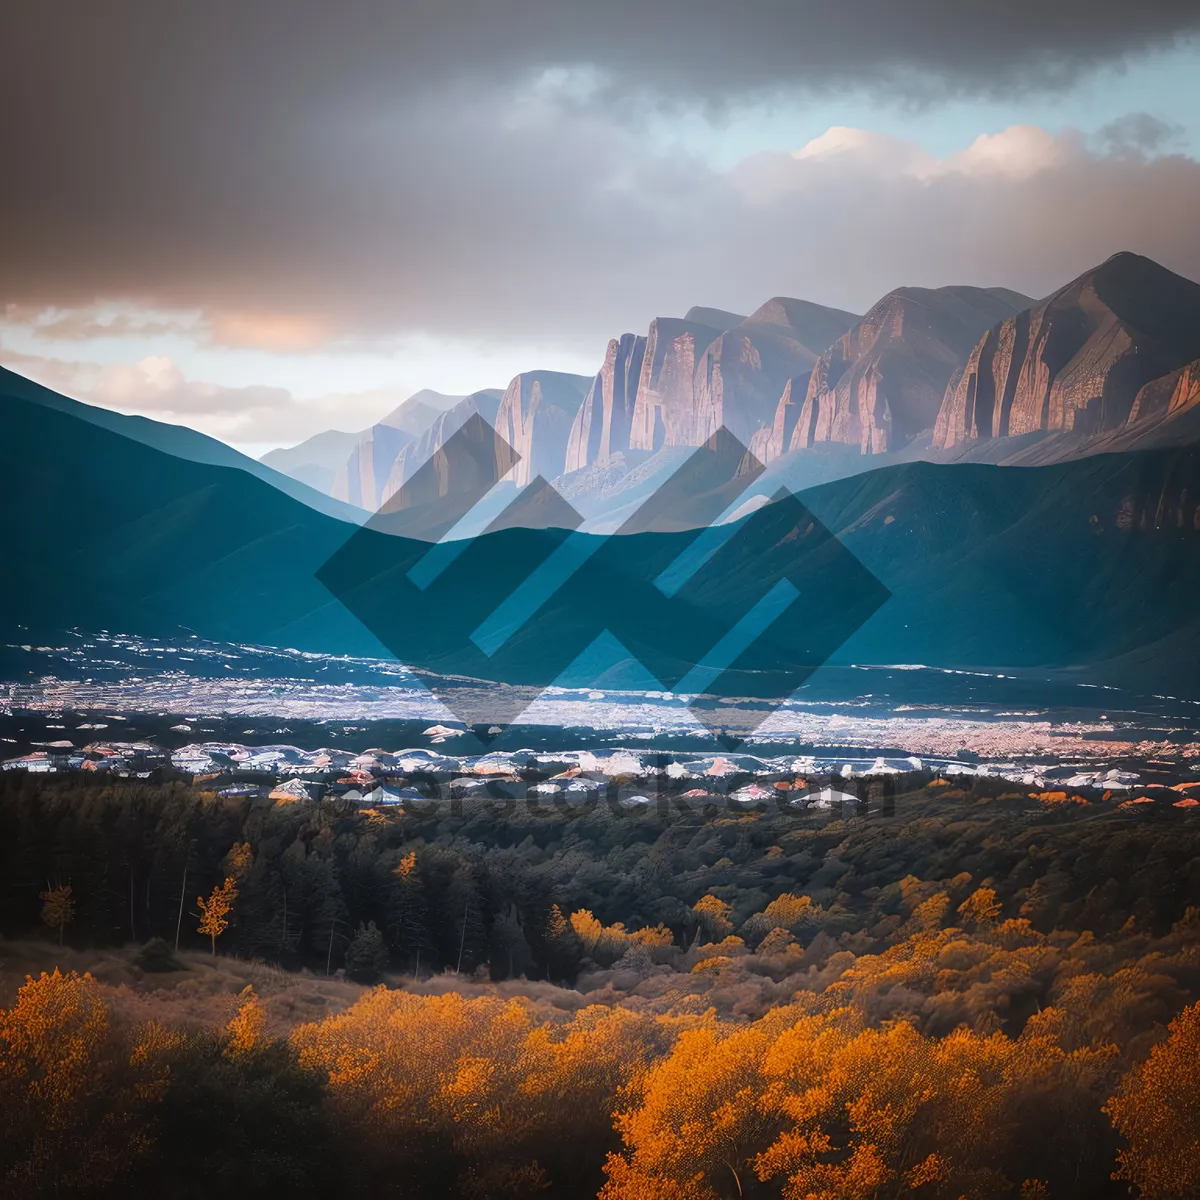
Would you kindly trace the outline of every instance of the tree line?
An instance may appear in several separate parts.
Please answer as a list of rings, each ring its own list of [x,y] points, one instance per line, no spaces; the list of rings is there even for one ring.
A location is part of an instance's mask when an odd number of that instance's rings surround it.
[[[644,816],[473,813],[457,818],[230,801],[180,784],[0,780],[4,934],[79,947],[138,943],[147,979],[185,976],[174,947],[385,983],[323,1021],[281,1020],[267,997],[244,993],[231,1020],[198,1030],[130,1017],[98,980],[60,972],[29,980],[0,1018],[0,1162],[8,1194],[100,1195],[146,1189],[190,1196],[233,1185],[243,1192],[423,1196],[781,1197],[850,1200],[887,1197],[1192,1196],[1200,1189],[1200,904],[1200,835],[1188,810],[1052,803],[983,779],[961,790],[913,778],[887,819],[790,820],[780,814]]]

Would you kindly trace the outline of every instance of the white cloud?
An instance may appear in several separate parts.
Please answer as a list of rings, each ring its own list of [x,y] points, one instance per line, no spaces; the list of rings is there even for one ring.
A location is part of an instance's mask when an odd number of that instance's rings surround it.
[[[189,379],[169,355],[150,355],[130,363],[103,364],[22,354],[0,347],[0,364],[75,399],[131,415],[142,415],[173,424],[184,424],[227,442],[263,448],[292,444],[332,426],[350,431],[367,427],[400,403],[413,389],[373,389],[361,392],[331,393],[301,401],[286,388],[256,385],[227,387],[205,380]]]
[[[945,160],[943,168],[973,175],[999,175],[1015,181],[1025,180],[1040,172],[1064,167],[1080,156],[1081,138],[1069,135],[1056,135],[1035,126],[1015,125],[995,134],[982,134],[965,149]]]

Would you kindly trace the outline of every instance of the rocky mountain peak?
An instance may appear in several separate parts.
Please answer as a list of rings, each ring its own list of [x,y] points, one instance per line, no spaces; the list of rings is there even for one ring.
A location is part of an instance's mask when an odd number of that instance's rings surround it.
[[[1066,433],[1089,437],[1110,433],[1156,409],[1152,392],[1143,405],[1135,403],[1147,385],[1200,357],[1200,287],[1142,256],[1123,251],[1086,272],[1040,302],[1005,319],[980,337],[959,377],[948,386],[935,429],[934,446],[945,450],[965,442],[1038,433]]]
[[[814,365],[800,412],[796,416],[787,449],[801,449],[822,441],[858,445],[862,453],[880,453],[897,448],[934,425],[948,380],[963,363],[981,332],[1013,310],[1010,303],[991,289],[955,286],[939,288],[900,287],[881,298],[861,321],[832,344]],[[795,406],[795,387],[787,398]]]

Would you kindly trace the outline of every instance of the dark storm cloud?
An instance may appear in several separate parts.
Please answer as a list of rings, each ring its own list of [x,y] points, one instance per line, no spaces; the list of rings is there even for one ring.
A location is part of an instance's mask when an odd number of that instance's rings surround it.
[[[767,229],[823,299],[850,292],[844,267],[816,278],[810,264],[845,225],[820,196],[791,188],[767,203],[699,162],[655,152],[638,131],[647,106],[720,105],[785,89],[818,91],[853,86],[908,99],[1062,86],[1086,69],[1194,33],[1200,23],[1196,0],[1133,5],[1074,0],[974,4],[947,0],[731,3],[727,0],[608,0],[584,5],[512,0],[316,3],[18,3],[0,14],[4,67],[0,74],[0,303],[72,305],[103,297],[210,310],[214,329],[253,330],[258,314],[291,314],[310,328],[369,336],[399,329],[573,338],[626,317],[631,287],[656,307],[737,300],[784,286]],[[535,87],[540,72],[556,67],[587,68],[588,89]],[[897,209],[921,223],[920,203],[901,188]],[[935,259],[952,243],[929,231]],[[852,295],[861,305],[875,277]]]

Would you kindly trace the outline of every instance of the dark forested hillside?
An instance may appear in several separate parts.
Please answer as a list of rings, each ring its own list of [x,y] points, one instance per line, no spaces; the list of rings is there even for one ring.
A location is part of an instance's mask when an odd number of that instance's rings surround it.
[[[983,779],[963,788],[915,775],[897,790],[894,811],[864,816],[711,811],[577,812],[475,803],[431,814],[235,801],[180,784],[0,779],[0,917],[6,937],[0,952],[0,1195],[203,1194],[215,1179],[248,1195],[297,1195],[698,1197],[1121,1196],[1133,1182],[1147,1198],[1193,1195],[1200,1177],[1192,1129],[1200,1000],[1199,830],[1192,805],[1033,794]],[[38,962],[48,971],[19,987],[19,971]],[[48,1090],[26,1086],[41,1071],[58,1082]]]

